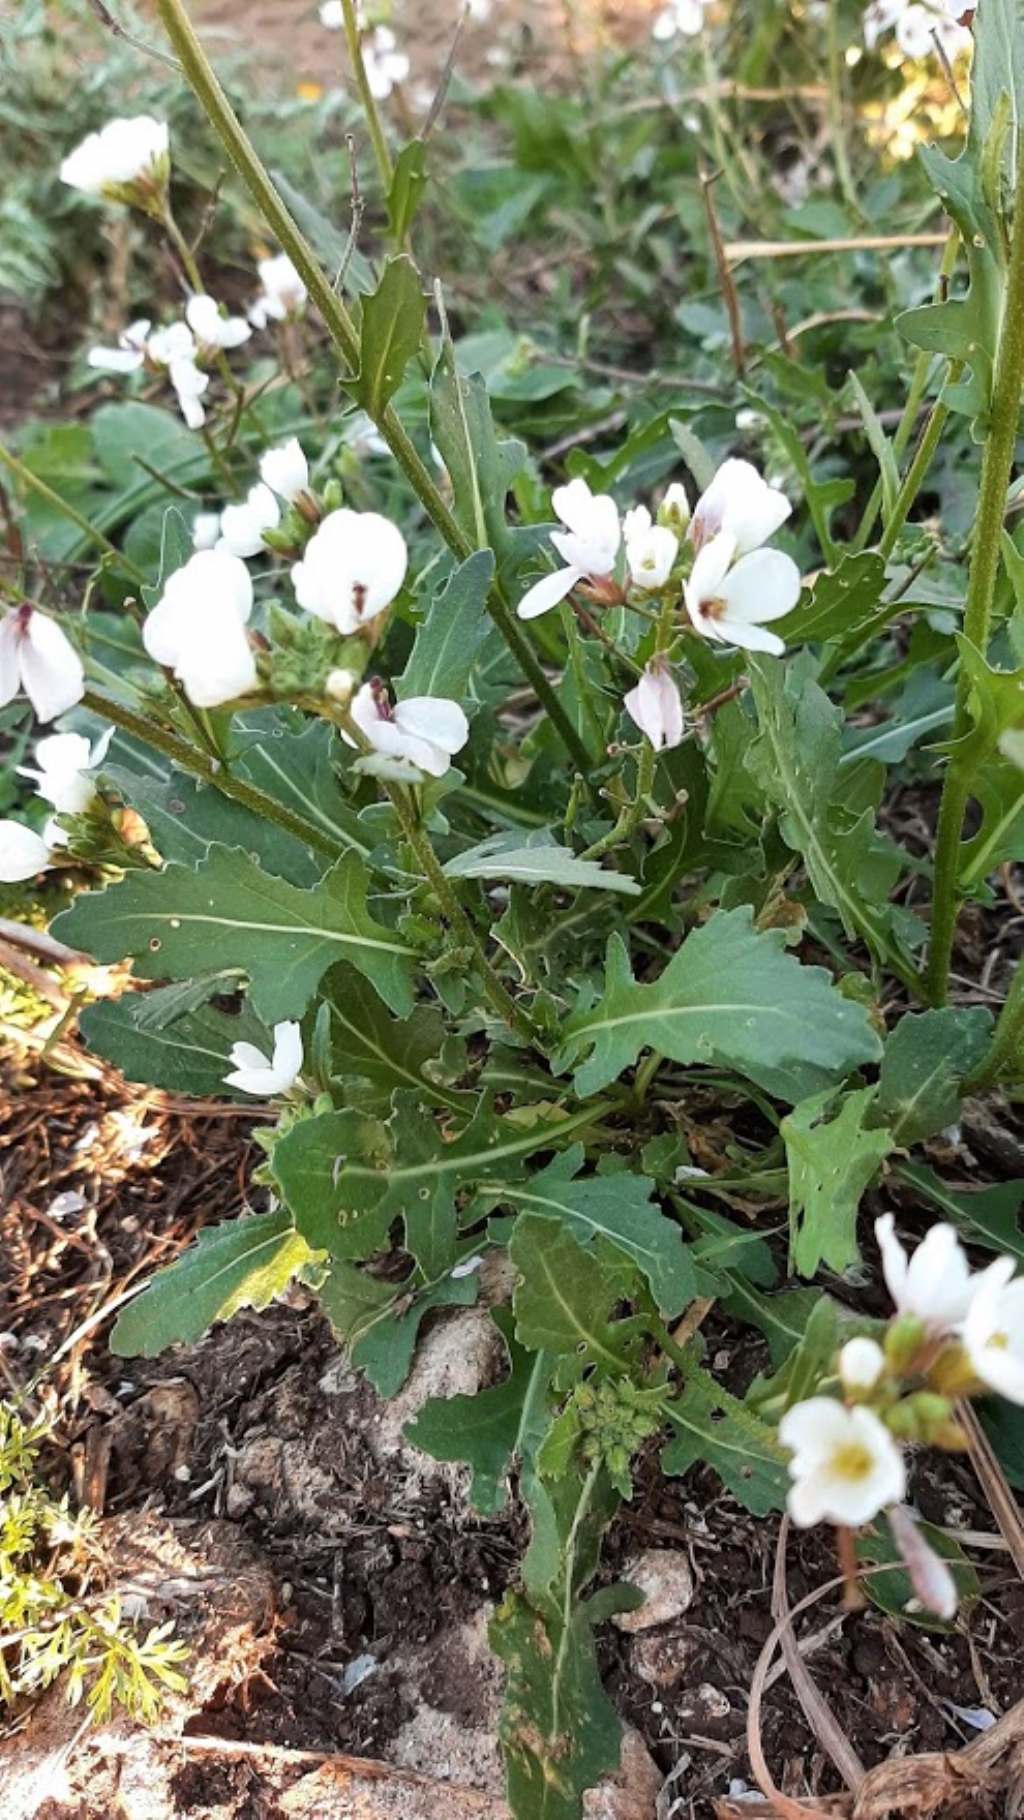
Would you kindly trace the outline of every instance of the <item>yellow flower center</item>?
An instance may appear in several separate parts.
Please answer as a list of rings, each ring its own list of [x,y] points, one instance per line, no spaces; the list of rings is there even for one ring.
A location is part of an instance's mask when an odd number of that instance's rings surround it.
[[[833,1456],[832,1463],[833,1469],[840,1476],[855,1482],[868,1477],[873,1468],[874,1462],[873,1455],[867,1446],[859,1442],[851,1441],[838,1448]]]

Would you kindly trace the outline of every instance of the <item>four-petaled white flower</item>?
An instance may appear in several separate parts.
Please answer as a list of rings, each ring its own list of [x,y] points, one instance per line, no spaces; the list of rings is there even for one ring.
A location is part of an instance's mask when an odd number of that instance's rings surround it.
[[[794,1454],[788,1466],[793,1481],[788,1498],[789,1516],[798,1527],[808,1527],[822,1520],[855,1527],[875,1517],[885,1507],[902,1501],[906,1490],[906,1472],[902,1454],[888,1429],[874,1412],[862,1406],[849,1409],[829,1397],[815,1397],[791,1407],[782,1418],[778,1431],[780,1443]]]
[[[765,623],[786,616],[798,602],[801,585],[799,569],[790,557],[779,551],[756,549],[734,561],[736,542],[732,533],[723,530],[697,551],[690,577],[684,585],[684,603],[696,632],[714,641],[781,656],[785,644],[779,636],[763,629]]]
[[[363,685],[353,698],[350,711],[353,721],[377,752],[407,762],[420,771],[439,778],[448,771],[452,757],[462,749],[469,737],[469,725],[463,709],[455,701],[436,697],[412,697],[392,705],[382,684],[372,681]]]
[[[679,550],[679,539],[673,530],[662,524],[655,524],[648,509],[639,505],[626,513],[623,522],[623,533],[627,567],[631,578],[637,587],[650,591],[662,588],[668,581]]]
[[[192,538],[194,550],[200,551],[214,548],[220,535],[220,512],[200,512],[192,520]]]
[[[298,439],[293,437],[287,443],[266,450],[260,459],[259,468],[261,479],[275,494],[289,503],[308,489],[309,481],[308,462]]]
[[[233,1044],[229,1057],[234,1071],[224,1076],[225,1084],[265,1099],[289,1092],[301,1072],[304,1057],[300,1023],[296,1022],[282,1022],[274,1026],[274,1046],[272,1058],[268,1059],[255,1045],[243,1041]]]
[[[274,494],[266,484],[258,482],[250,489],[245,501],[224,507],[220,519],[220,535],[214,549],[239,558],[253,557],[265,549],[263,532],[277,528],[280,521],[280,509]]]
[[[695,36],[702,30],[704,22],[704,9],[709,0],[672,0],[655,18],[652,28],[652,37],[658,42],[668,42],[677,35]]]
[[[51,843],[21,822],[4,818],[0,823],[0,883],[8,884],[25,882],[35,877],[51,864],[53,856]]]
[[[566,566],[544,577],[531,588],[519,603],[517,610],[519,618],[531,619],[548,611],[564,599],[581,580],[606,578],[613,571],[621,539],[619,511],[610,495],[594,495],[585,480],[577,477],[565,486],[555,489],[552,496],[553,509],[567,529],[551,533],[551,541]]]
[[[79,814],[87,810],[95,799],[96,789],[91,773],[101,765],[114,734],[114,727],[109,727],[92,746],[86,736],[77,733],[53,734],[38,741],[34,750],[35,765],[18,767],[20,774],[34,780],[37,794],[52,805],[58,813]]]
[[[196,294],[189,299],[185,311],[186,323],[200,346],[212,349],[232,349],[249,340],[253,328],[245,318],[225,315],[214,298],[207,294]]]
[[[291,576],[298,605],[329,623],[345,636],[354,633],[389,606],[400,590],[405,577],[408,555],[404,538],[392,521],[374,512],[358,513],[343,507],[326,516],[306,546],[302,560],[293,566]]]
[[[116,349],[97,346],[90,349],[87,356],[87,365],[97,370],[127,374],[141,369],[145,363],[148,339],[152,325],[150,319],[139,319],[129,324],[120,335]]]
[[[689,527],[689,535],[696,551],[723,532],[733,540],[733,554],[738,557],[757,549],[768,540],[791,514],[791,503],[782,492],[768,484],[753,465],[745,460],[733,458],[723,463],[699,499]]]
[[[406,54],[398,50],[395,35],[388,27],[381,25],[375,29],[363,46],[363,60],[370,92],[376,100],[388,99],[395,86],[405,81],[410,73],[410,60]]]
[[[168,125],[149,115],[142,115],[129,118],[118,118],[109,122],[98,132],[90,134],[61,162],[60,175],[63,182],[90,195],[103,196],[140,182],[161,181],[166,177],[169,142]]]
[[[210,709],[247,693],[257,685],[257,671],[245,629],[253,604],[252,584],[244,562],[223,550],[200,551],[169,577],[159,602],[148,615],[143,626],[143,643],[153,661],[172,670],[195,706]]]
[[[866,1336],[859,1336],[846,1342],[840,1351],[838,1361],[839,1375],[844,1389],[849,1392],[869,1392],[876,1386],[885,1369],[885,1355],[876,1341]]]
[[[306,286],[289,256],[283,253],[258,261],[257,269],[262,289],[248,313],[249,321],[258,329],[266,328],[268,321],[282,321],[301,312],[306,302],[307,292]]]
[[[638,727],[657,751],[678,746],[683,739],[683,709],[679,690],[664,664],[655,660],[647,665],[639,682],[624,698],[624,707]]]
[[[1001,1256],[978,1277],[962,1328],[963,1346],[975,1375],[988,1387],[1016,1404],[1024,1404],[1024,1276],[1013,1279],[1014,1260]]]
[[[80,659],[60,626],[51,618],[29,605],[25,604],[9,610],[0,623],[0,707],[6,706],[21,690],[26,694],[39,720],[45,722],[53,720],[80,700],[84,692],[84,673]]]
[[[882,1258],[883,1275],[897,1312],[920,1320],[928,1334],[934,1337],[950,1332],[965,1319],[977,1286],[955,1228],[947,1223],[934,1224],[910,1258],[896,1236],[894,1216],[886,1213],[875,1222],[875,1234]]]

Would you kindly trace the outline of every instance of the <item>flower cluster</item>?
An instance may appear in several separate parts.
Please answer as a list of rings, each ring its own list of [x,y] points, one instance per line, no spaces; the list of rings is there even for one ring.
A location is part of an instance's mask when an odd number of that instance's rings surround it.
[[[35,745],[35,766],[19,766],[19,772],[34,782],[37,795],[50,804],[57,813],[46,821],[41,836],[24,824],[13,820],[0,820],[0,883],[26,882],[49,867],[67,844],[67,836],[56,818],[60,814],[75,815],[85,814],[97,799],[94,775],[106,755],[114,729],[110,727],[92,746],[85,736],[72,733],[47,735]]]
[[[871,0],[864,14],[863,27],[865,43],[868,49],[874,49],[880,38],[892,31],[902,57],[913,60],[927,57],[939,45],[950,61],[971,44],[971,31],[960,21],[974,10],[975,0],[917,0]]]
[[[854,1527],[870,1520],[906,1497],[907,1473],[903,1442],[925,1442],[954,1449],[965,1444],[955,1416],[955,1399],[992,1391],[1024,1406],[1024,1277],[1015,1277],[1014,1259],[1003,1256],[974,1274],[953,1226],[937,1224],[910,1257],[896,1236],[892,1214],[875,1223],[884,1276],[897,1312],[880,1340],[861,1335],[844,1344],[834,1366],[837,1395],[820,1394],[790,1407],[779,1424],[779,1440],[791,1451],[789,1509],[792,1520],[801,1527],[824,1521]],[[924,1561],[919,1542],[915,1558]]]
[[[192,429],[201,429],[206,419],[202,399],[209,385],[209,375],[199,364],[225,349],[237,347],[248,338],[252,331],[245,319],[224,315],[215,300],[209,295],[195,295],[189,300],[183,320],[154,331],[148,318],[132,322],[121,334],[117,348],[97,346],[90,349],[87,358],[89,366],[100,371],[127,374],[144,369],[153,373],[165,373],[173,388],[185,422]]]
[[[551,532],[551,542],[564,565],[536,582],[517,605],[520,619],[539,617],[578,590],[587,604],[596,606],[677,595],[693,632],[713,642],[776,654],[784,652],[783,641],[765,625],[786,615],[798,604],[801,582],[797,564],[785,553],[762,547],[791,514],[790,502],[746,461],[733,459],[722,464],[691,514],[685,490],[678,482],[668,488],[655,520],[646,506],[634,506],[622,519],[611,495],[595,495],[581,477],[554,491],[551,501],[564,529]],[[658,750],[678,744],[683,736],[682,704],[666,651],[659,650],[623,703],[631,718]]]

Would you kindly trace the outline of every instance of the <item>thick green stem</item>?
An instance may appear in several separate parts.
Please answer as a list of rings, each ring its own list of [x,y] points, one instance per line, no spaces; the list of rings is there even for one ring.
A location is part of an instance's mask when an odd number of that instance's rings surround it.
[[[1017,178],[1009,260],[1003,296],[1002,321],[993,381],[989,434],[984,450],[963,629],[965,636],[984,657],[989,643],[992,609],[1001,558],[1001,537],[1018,430],[1024,374],[1024,145],[1017,145]],[[958,677],[952,736],[953,755],[949,760],[940,808],[935,857],[934,905],[927,975],[928,994],[933,1005],[945,1004],[959,904],[958,877],[963,820],[970,793],[970,777],[955,748],[970,727],[970,677],[962,664]]]
[[[993,1034],[992,1044],[984,1063],[966,1083],[966,1090],[973,1093],[982,1091],[995,1084],[1004,1071],[1016,1067],[1018,1078],[1024,1074],[1024,960],[1020,960]]]
[[[480,973],[485,993],[497,1015],[531,1046],[539,1044],[539,1037],[530,1020],[513,999],[491,965],[476,930],[458,899],[450,881],[445,875],[427,835],[420,824],[415,808],[401,785],[387,784],[386,790],[398,817],[405,840],[411,848],[440,904],[450,927],[471,951]]]
[[[139,585],[145,584],[146,578],[142,571],[121,552],[75,508],[34,473],[0,442],[0,459],[22,483],[75,525],[91,543],[115,561],[117,565]]]
[[[363,53],[355,0],[342,0],[344,27],[348,51],[368,128],[381,181],[386,197],[390,190],[393,178],[393,165],[378,108],[368,80]]]
[[[222,763],[149,717],[136,713],[117,700],[88,689],[82,698],[82,705],[170,759],[182,770],[207,782],[223,794],[334,861],[352,850],[343,842],[334,840],[320,828],[253,785],[233,775]]]
[[[281,197],[238,120],[200,44],[182,0],[157,0],[161,20],[182,64],[184,72],[233,165],[247,187],[262,216],[292,260],[351,376],[360,370],[360,340],[355,324]],[[576,764],[588,775],[593,763],[525,634],[521,630],[500,587],[493,586],[486,600],[489,612]],[[376,425],[429,517],[454,554],[463,560],[475,547],[445,501],[390,403],[375,418]]]

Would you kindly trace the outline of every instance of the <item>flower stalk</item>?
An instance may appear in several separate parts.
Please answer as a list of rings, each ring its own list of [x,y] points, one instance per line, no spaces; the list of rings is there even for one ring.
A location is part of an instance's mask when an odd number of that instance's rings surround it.
[[[235,114],[200,43],[183,0],[157,0],[160,18],[181,62],[182,69],[233,165],[248,189],[263,218],[293,262],[350,374],[359,372],[360,344],[355,324],[280,195]],[[472,553],[475,546],[442,496],[391,403],[375,414],[375,424],[437,530],[460,561]],[[500,586],[493,585],[487,597],[488,610],[575,763],[589,776],[591,759],[532,646],[518,626]]]
[[[1024,376],[1024,145],[1018,144],[1016,185],[1009,260],[1004,291],[1001,329],[993,379],[990,427],[984,451],[964,619],[964,636],[984,656],[988,649],[994,596],[1001,558],[1001,537],[1018,429]],[[934,867],[935,882],[932,927],[926,979],[929,999],[935,1006],[945,1004],[959,907],[958,875],[963,824],[970,793],[970,775],[956,749],[970,727],[969,698],[971,683],[965,665],[959,670],[949,762],[940,805]]]

